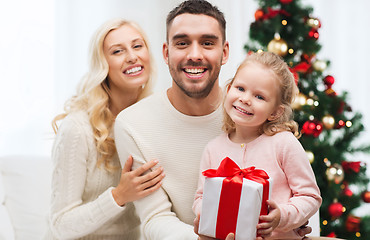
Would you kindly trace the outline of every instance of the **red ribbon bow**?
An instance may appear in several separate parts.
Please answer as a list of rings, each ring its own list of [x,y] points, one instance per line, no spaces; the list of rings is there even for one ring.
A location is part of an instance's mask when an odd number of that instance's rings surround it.
[[[221,238],[225,239],[228,234],[232,232],[235,234],[238,214],[238,209],[240,201],[240,197],[242,189],[243,179],[244,178],[263,184],[263,193],[260,216],[268,214],[268,209],[267,202],[269,190],[268,174],[264,170],[255,168],[254,166],[242,169],[232,160],[226,156],[222,161],[218,169],[210,169],[203,171],[203,175],[207,177],[226,177],[223,181],[219,205],[216,227],[216,238]]]

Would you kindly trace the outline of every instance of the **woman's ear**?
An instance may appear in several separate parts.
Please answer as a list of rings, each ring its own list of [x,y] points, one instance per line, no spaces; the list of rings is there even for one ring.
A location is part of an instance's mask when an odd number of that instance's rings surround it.
[[[277,119],[282,116],[283,112],[284,114],[285,107],[282,105],[281,105],[277,106],[277,107],[273,113],[272,112],[268,119],[269,121],[273,121]]]

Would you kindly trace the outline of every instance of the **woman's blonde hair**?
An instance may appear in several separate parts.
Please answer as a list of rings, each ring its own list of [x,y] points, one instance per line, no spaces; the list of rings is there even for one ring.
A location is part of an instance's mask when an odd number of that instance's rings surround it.
[[[120,18],[110,20],[104,23],[101,27],[97,29],[91,40],[89,50],[89,70],[81,80],[77,89],[77,93],[66,102],[64,108],[65,113],[60,114],[55,117],[52,122],[52,126],[55,133],[58,131],[57,121],[62,119],[72,112],[82,110],[87,111],[89,118],[92,127],[98,153],[98,160],[97,165],[99,166],[104,162],[104,167],[108,170],[114,169],[110,162],[112,158],[116,153],[116,149],[114,140],[111,136],[114,120],[115,117],[109,109],[110,101],[110,91],[107,78],[108,76],[109,67],[103,51],[103,44],[106,37],[111,31],[126,25],[132,27],[138,31],[141,35],[149,52],[150,58],[150,78],[143,88],[138,99],[139,100],[151,94],[153,82],[154,69],[152,56],[150,52],[149,43],[146,36],[141,28],[135,23]]]
[[[298,93],[298,89],[295,83],[294,77],[288,66],[280,56],[270,52],[256,52],[248,55],[238,68],[234,76],[226,85],[225,97],[228,90],[234,82],[235,77],[241,69],[247,66],[251,63],[256,63],[261,65],[272,71],[276,78],[279,82],[280,92],[279,94],[280,98],[277,103],[278,105],[282,105],[285,111],[276,119],[271,121],[267,120],[261,127],[260,132],[270,136],[282,131],[290,131],[297,137],[299,137],[298,124],[293,119],[293,111],[291,105],[293,102],[295,97]],[[224,107],[223,130],[228,133],[235,132],[235,124],[226,112]]]

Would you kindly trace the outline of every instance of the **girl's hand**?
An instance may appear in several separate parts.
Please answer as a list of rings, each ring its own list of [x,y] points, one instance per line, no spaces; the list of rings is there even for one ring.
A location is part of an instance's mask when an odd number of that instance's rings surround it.
[[[200,214],[197,214],[196,218],[194,220],[194,231],[198,236],[198,240],[215,240],[215,238],[210,237],[202,235],[199,235],[198,231],[199,229]],[[226,238],[225,240],[234,240],[235,238],[233,233],[229,233]]]
[[[281,214],[280,210],[275,202],[271,200],[267,200],[267,204],[269,205],[269,211],[268,215],[263,215],[258,218],[262,222],[257,225],[257,236],[258,234],[257,240],[260,240],[265,238],[271,236],[272,231],[277,227],[280,221]]]
[[[121,175],[120,181],[117,187],[112,190],[113,199],[114,198],[118,205],[122,206],[129,202],[137,200],[147,196],[160,188],[163,179],[165,175],[162,166],[152,171],[145,174],[144,173],[154,167],[158,162],[158,160],[152,160],[144,164],[140,167],[132,171],[131,172],[131,168],[134,160],[131,155],[126,162],[122,170]]]

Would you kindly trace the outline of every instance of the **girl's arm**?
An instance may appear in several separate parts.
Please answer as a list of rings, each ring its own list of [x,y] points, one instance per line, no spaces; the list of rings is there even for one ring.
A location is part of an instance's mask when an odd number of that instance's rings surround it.
[[[278,227],[281,231],[291,230],[301,226],[316,212],[317,212],[321,204],[322,200],[319,189],[316,182],[315,176],[308,159],[307,155],[299,141],[293,136],[293,135],[289,135],[292,137],[284,137],[285,144],[282,148],[281,159],[282,168],[284,171],[290,188],[292,193],[292,196],[287,203],[279,204],[279,206],[281,213],[281,218]]]

